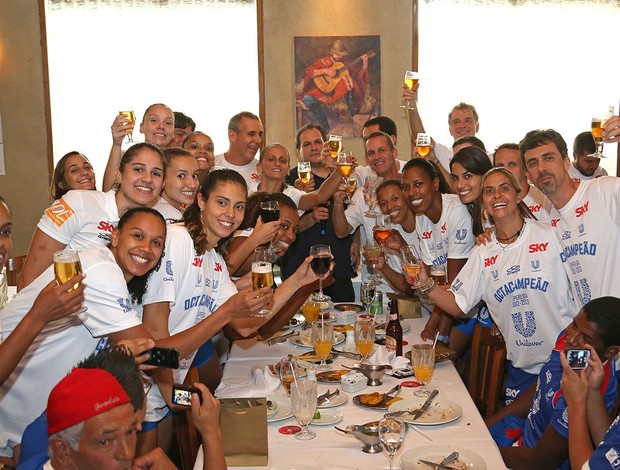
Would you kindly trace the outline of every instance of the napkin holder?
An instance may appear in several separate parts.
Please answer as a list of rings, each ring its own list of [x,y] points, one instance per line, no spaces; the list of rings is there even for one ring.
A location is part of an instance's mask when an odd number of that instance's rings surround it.
[[[231,398],[227,399],[220,399],[220,424],[227,467],[246,466],[266,466],[268,462],[268,439],[266,398]]]
[[[405,296],[401,294],[391,293],[386,293],[389,300],[397,299],[398,303],[399,313],[404,319],[418,318],[422,318],[421,305],[422,305],[419,297],[415,296]]]

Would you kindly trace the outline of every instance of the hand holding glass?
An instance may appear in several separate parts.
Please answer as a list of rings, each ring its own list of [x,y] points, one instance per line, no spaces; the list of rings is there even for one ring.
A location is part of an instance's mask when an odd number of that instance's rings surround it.
[[[431,149],[431,138],[429,134],[423,133],[418,133],[416,139],[416,148],[417,152],[422,158],[426,158],[429,153]]]
[[[310,162],[306,161],[301,161],[297,163],[298,174],[299,178],[304,187],[308,184],[311,178],[311,166]]]
[[[417,88],[419,81],[419,76],[418,72],[414,71],[409,71],[409,70],[405,72],[404,81],[405,86],[410,90],[413,90]],[[413,109],[414,103],[412,100],[407,99],[403,99],[403,103],[402,103],[401,107],[407,109]]]
[[[322,288],[322,280],[324,275],[329,272],[332,257],[331,253],[331,249],[329,245],[313,245],[310,249],[310,254],[313,258],[310,265],[312,270],[319,278],[319,292],[313,297],[316,302],[326,302],[330,300],[330,297],[324,294]]]
[[[53,253],[53,258],[55,278],[57,284],[62,285],[83,272],[78,253],[76,250],[61,250]],[[74,313],[74,315],[85,312],[87,309],[84,305],[82,309]],[[76,282],[69,291],[71,291],[78,288],[80,284]]]
[[[135,126],[136,117],[132,107],[129,107],[130,111],[119,111],[119,115],[123,115],[125,116],[127,121],[130,121],[126,124],[130,124],[132,126],[131,130],[127,135],[127,141],[129,144],[133,144],[134,142],[132,137],[132,133]]]

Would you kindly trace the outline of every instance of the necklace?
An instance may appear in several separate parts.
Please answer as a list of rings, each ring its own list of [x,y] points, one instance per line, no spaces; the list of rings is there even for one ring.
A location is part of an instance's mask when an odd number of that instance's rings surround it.
[[[505,238],[501,238],[497,236],[497,229],[495,230],[496,238],[497,242],[498,240],[498,245],[504,250],[510,243],[503,245],[499,242],[502,241],[508,241],[513,239],[514,238],[518,239],[518,238],[521,234],[524,228],[525,224],[525,220],[523,218],[522,223],[522,224],[519,230],[513,235]]]

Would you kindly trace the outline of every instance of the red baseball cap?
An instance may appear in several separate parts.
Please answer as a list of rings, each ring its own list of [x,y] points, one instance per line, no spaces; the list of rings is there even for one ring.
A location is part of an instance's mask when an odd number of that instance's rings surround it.
[[[52,389],[48,399],[47,413],[48,431],[50,435],[54,434],[116,407],[130,402],[130,399],[120,384],[113,375],[103,369],[93,369],[75,368]]]

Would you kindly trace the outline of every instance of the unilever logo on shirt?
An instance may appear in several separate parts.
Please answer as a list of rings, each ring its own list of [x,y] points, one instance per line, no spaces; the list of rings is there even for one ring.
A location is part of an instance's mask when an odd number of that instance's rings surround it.
[[[458,229],[456,234],[457,244],[464,244],[465,242],[463,241],[467,236],[468,229]]]
[[[172,260],[168,260],[166,261],[165,270],[166,274],[170,276],[173,276],[173,262]]]
[[[498,278],[498,271],[499,270],[495,269],[491,271],[492,276],[494,280],[497,280]]]
[[[511,317],[515,330],[522,336],[526,338],[532,337],[536,331],[537,328],[534,313],[533,311],[525,311],[522,316],[520,312],[511,313]],[[517,340],[517,345],[521,346],[526,346],[535,345],[529,343],[523,342],[519,342],[522,340]],[[534,342],[539,345],[543,342]]]
[[[539,272],[540,270],[540,261],[538,260],[533,260],[532,262],[531,260],[531,265],[533,272]]]
[[[116,300],[119,305],[124,313],[126,313],[132,310],[131,304],[129,298],[117,298]]]

